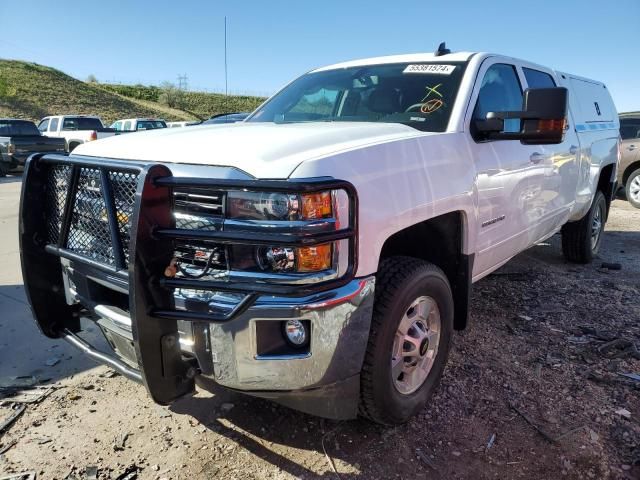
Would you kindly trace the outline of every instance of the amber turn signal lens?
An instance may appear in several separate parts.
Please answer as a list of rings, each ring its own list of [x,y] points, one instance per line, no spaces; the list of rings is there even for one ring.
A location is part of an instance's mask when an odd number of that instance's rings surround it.
[[[302,215],[304,219],[320,219],[329,217],[332,215],[331,194],[329,191],[319,193],[307,194],[302,195]]]
[[[330,268],[332,263],[332,244],[323,244],[311,247],[298,248],[296,252],[297,253],[298,271],[301,272],[314,272],[326,270]]]
[[[566,124],[566,119],[554,119],[550,120],[538,120],[538,131],[564,131]]]

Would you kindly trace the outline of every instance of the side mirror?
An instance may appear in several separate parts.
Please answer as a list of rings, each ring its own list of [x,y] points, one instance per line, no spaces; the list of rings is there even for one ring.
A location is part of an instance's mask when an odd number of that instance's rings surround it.
[[[543,144],[557,144],[563,141],[567,123],[567,106],[568,90],[563,87],[554,87],[550,88],[538,88],[524,90],[523,111],[489,112],[484,120],[478,120],[475,124],[476,130],[484,139],[493,140],[519,140],[524,144],[534,145]],[[508,119],[520,119],[520,130],[516,132],[504,132],[504,122]]]

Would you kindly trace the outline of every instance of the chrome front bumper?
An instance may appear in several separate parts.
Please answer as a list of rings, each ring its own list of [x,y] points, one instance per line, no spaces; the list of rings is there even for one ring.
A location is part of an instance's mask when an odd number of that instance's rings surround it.
[[[251,395],[270,399],[305,412],[334,419],[348,419],[356,417],[359,398],[359,379],[368,340],[374,300],[375,276],[353,280],[340,288],[300,298],[261,296],[253,306],[233,320],[224,324],[197,322],[179,322],[180,347],[184,354],[196,359],[202,377],[222,386]],[[257,352],[257,323],[265,321],[281,322],[289,319],[308,320],[311,326],[310,350],[304,354],[259,356]],[[115,351],[126,364],[135,368],[130,316],[121,311],[99,305],[92,310],[98,318],[97,322]]]
[[[375,276],[362,279],[356,279],[341,288],[302,298],[261,297],[252,307],[233,321],[223,324],[211,324],[208,330],[210,341],[213,372],[210,376],[217,383],[226,387],[247,391],[287,391],[313,388],[334,383],[359,374],[363,361],[369,333],[373,304]],[[257,355],[256,321],[281,321],[289,319],[309,320],[311,325],[311,335],[309,352],[301,355],[261,356]]]

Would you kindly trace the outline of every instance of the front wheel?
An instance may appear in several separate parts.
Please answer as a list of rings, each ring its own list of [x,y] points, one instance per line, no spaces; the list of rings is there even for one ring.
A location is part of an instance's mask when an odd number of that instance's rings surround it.
[[[631,173],[626,182],[625,191],[626,197],[630,204],[637,208],[640,208],[640,168]]]
[[[376,297],[369,340],[361,377],[361,391],[360,414],[375,422],[388,425],[403,423],[425,406],[440,380],[448,355],[453,328],[454,303],[450,285],[446,276],[438,267],[425,261],[408,257],[392,257],[381,262],[376,283]]]
[[[2,161],[1,157],[0,159],[0,177],[6,177],[10,170],[10,166],[9,163]]]
[[[590,263],[599,250],[601,243],[605,225],[607,213],[607,207],[605,198],[602,192],[597,191],[589,211],[581,220],[565,224],[562,228],[562,250],[566,259],[575,263]]]

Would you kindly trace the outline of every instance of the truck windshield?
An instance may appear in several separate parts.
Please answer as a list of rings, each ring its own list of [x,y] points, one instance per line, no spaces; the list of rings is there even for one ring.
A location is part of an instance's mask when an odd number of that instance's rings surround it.
[[[443,132],[446,128],[466,64],[462,62],[428,63],[410,63],[362,66],[314,72],[302,76],[286,87],[253,114],[247,121],[283,123],[346,121],[353,122],[373,122],[402,123],[423,131]]]
[[[40,132],[37,128],[33,122],[25,121],[14,121],[0,120],[0,135],[15,136],[40,135]]]

